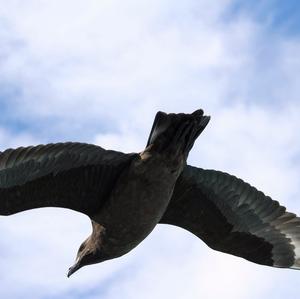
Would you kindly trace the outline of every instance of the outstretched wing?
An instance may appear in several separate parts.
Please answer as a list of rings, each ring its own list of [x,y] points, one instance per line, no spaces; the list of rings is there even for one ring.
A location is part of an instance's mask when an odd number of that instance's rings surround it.
[[[187,166],[178,180],[175,187],[172,199],[160,223],[176,225],[188,230],[203,240],[207,245],[213,249],[238,256],[259,264],[278,267],[300,269],[300,218],[289,212],[277,202],[243,181],[229,174],[213,170],[206,170]]]
[[[8,149],[0,154],[0,215],[9,215],[26,210],[41,207],[62,207],[72,209],[86,214],[90,216],[99,210],[111,191],[122,170],[131,162],[135,154],[124,154],[120,152],[105,150],[98,146],[82,143],[73,143],[69,142],[34,146],[14,149]]]

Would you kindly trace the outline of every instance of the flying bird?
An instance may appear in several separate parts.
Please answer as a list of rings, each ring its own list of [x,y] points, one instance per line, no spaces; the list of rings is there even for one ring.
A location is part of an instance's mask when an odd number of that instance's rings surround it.
[[[129,252],[148,236],[157,224],[170,224],[186,229],[197,236],[213,249],[244,258],[255,263],[275,267],[300,269],[300,220],[295,214],[287,212],[280,204],[237,177],[220,171],[203,169],[187,165],[186,160],[195,141],[208,124],[210,117],[205,115],[201,109],[190,114],[157,112],[145,149],[141,152],[126,154],[90,144],[69,142],[8,149],[0,154],[0,215],[10,215],[26,210],[43,207],[59,207],[71,209],[87,215],[91,220],[92,234],[80,245],[75,263],[68,271],[68,277],[84,266],[119,257]]]

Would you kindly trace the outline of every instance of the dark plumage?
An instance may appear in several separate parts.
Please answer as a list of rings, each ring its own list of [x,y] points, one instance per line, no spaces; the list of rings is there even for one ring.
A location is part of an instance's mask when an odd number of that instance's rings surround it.
[[[300,269],[300,219],[273,200],[243,181],[228,174],[213,170],[206,170],[186,165],[187,156],[197,138],[209,122],[209,117],[203,115],[203,110],[198,110],[191,114],[169,114],[157,112],[145,150],[141,153],[125,154],[104,149],[98,146],[80,143],[61,143],[6,150],[0,154],[0,215],[9,215],[29,209],[48,206],[68,208],[84,213],[90,217],[93,229],[92,234],[80,245],[75,265],[69,269],[68,277],[83,266],[118,257],[130,251],[146,237],[158,223],[172,224],[186,229],[195,234],[213,249],[239,256],[256,263],[270,266]]]

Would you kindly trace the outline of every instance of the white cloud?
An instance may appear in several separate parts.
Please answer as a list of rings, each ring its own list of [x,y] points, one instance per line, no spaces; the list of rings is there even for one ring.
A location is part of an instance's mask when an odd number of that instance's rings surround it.
[[[18,103],[16,113],[38,116],[52,116],[79,121],[87,116],[95,122],[99,118],[118,119],[126,109],[128,120],[131,116],[130,110],[151,102],[153,112],[158,107],[167,108],[172,100],[175,109],[182,110],[182,103],[176,103],[188,98],[208,107],[207,101],[213,102],[220,101],[226,87],[228,72],[232,72],[241,65],[245,58],[243,49],[251,39],[253,24],[242,20],[222,29],[216,21],[227,3],[210,4],[206,1],[190,1],[185,4],[175,5],[169,1],[144,1],[142,5],[135,1],[124,2],[116,1],[78,1],[70,6],[70,1],[45,3],[40,1],[25,6],[21,1],[12,1],[4,6],[3,18],[7,28],[2,37],[6,46],[3,51],[6,58],[1,67],[3,79],[21,85],[22,93],[19,98],[11,100]],[[185,102],[186,109],[195,109],[191,105]]]
[[[9,132],[6,128],[0,127],[0,151],[2,151],[8,148],[15,148],[21,146],[27,146],[38,143],[37,139],[29,133],[25,133],[15,134],[11,132]]]
[[[243,15],[225,23],[220,16],[232,1],[187,1],[178,3],[173,1],[62,1],[0,1],[0,86],[12,86],[19,90],[15,97],[4,100],[0,93],[0,104],[6,102],[15,117],[46,127],[49,135],[61,132],[86,140],[86,132],[91,126],[96,128],[90,140],[105,147],[126,151],[140,151],[146,142],[156,110],[189,112],[202,106],[212,117],[211,123],[196,144],[189,161],[195,165],[228,171],[246,179],[296,212],[300,212],[298,180],[300,142],[296,139],[299,128],[299,85],[297,81],[299,70],[299,42],[291,37],[269,36],[259,24]],[[1,242],[0,297],[11,299],[29,297],[71,298],[78,296],[92,299],[100,294],[104,298],[150,298],[218,298],[276,298],[297,296],[292,286],[297,286],[297,272],[272,269],[255,265],[240,259],[213,252],[196,238],[182,230],[169,227],[160,227],[133,252],[120,259],[84,268],[70,279],[65,278],[66,269],[73,261],[78,247],[90,232],[89,220],[78,214],[58,209],[40,209],[9,217],[0,217]],[[0,129],[1,148],[47,142],[48,135],[41,140],[29,128],[17,134],[6,128]]]

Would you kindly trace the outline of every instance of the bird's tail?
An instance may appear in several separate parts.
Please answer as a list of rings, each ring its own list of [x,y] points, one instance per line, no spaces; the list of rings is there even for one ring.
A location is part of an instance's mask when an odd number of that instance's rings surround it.
[[[187,155],[191,149],[195,141],[204,129],[210,120],[209,116],[203,116],[203,110],[200,109],[190,114],[179,113],[179,114],[172,113],[168,114],[163,112],[158,112],[156,115],[147,144],[147,147],[151,145],[154,151],[160,152],[168,150],[171,155],[174,152],[181,152]]]

